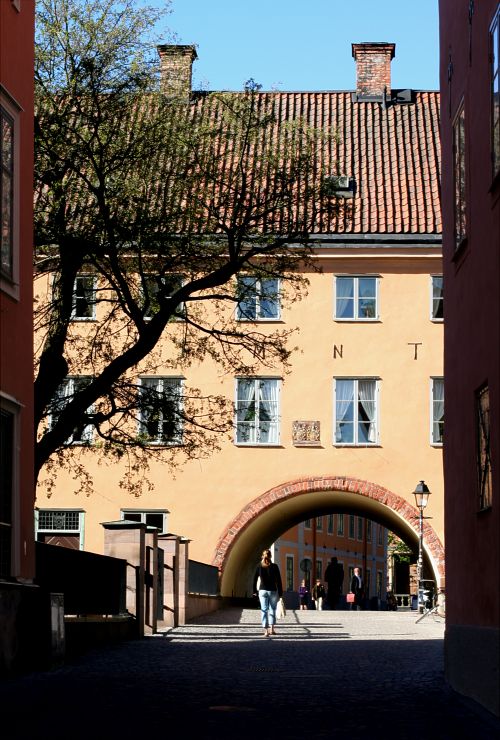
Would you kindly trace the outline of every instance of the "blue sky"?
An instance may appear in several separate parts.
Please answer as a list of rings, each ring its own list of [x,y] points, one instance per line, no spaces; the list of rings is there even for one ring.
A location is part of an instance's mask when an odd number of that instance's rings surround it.
[[[355,66],[351,51],[351,42],[386,41],[396,43],[396,55],[392,63],[392,83],[394,88],[439,89],[438,0],[173,0],[167,22],[178,43],[197,45],[198,58],[193,67],[193,86],[216,90],[240,90],[247,79],[253,78],[266,89],[301,90],[332,90],[355,89]],[[148,0],[151,4],[162,5],[162,0]]]

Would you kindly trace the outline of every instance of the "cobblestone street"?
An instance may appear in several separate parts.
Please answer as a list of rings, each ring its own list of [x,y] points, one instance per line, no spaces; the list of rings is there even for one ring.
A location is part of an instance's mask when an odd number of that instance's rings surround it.
[[[328,738],[378,738],[442,740],[498,740],[500,722],[466,702],[445,686],[442,669],[444,620],[431,614],[417,624],[415,612],[290,611],[277,626],[277,637],[263,638],[258,610],[226,609],[165,633],[86,654],[76,662],[51,672],[13,679],[0,685],[2,740],[108,738],[166,737],[173,733],[188,738]]]

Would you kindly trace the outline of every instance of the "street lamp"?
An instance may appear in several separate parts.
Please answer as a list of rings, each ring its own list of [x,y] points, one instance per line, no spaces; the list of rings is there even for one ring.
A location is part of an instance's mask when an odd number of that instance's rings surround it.
[[[424,517],[423,513],[428,503],[428,498],[431,493],[429,489],[422,479],[417,485],[414,492],[415,499],[417,508],[419,509],[419,549],[417,567],[417,603],[420,608],[420,598],[422,586],[423,566],[423,523]]]

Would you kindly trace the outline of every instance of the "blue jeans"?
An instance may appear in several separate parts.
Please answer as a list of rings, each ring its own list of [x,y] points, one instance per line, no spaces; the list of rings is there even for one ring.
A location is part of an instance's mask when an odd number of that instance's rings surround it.
[[[278,595],[278,591],[270,591],[261,589],[258,593],[261,609],[261,614],[262,626],[266,629],[272,626],[276,623],[276,610],[279,597]]]

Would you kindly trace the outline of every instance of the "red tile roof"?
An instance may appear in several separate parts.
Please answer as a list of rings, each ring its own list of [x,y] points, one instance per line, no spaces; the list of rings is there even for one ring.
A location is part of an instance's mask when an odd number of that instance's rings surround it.
[[[311,126],[322,128],[335,127],[340,137],[338,142],[333,142],[321,166],[323,175],[341,173],[353,178],[355,182],[355,194],[350,202],[353,207],[352,215],[324,216],[315,230],[316,234],[342,233],[347,234],[441,235],[440,188],[439,92],[413,92],[413,102],[390,104],[385,109],[380,102],[354,102],[352,92],[341,92],[259,92],[261,110],[273,109],[279,122],[303,117]],[[217,105],[217,97],[201,93],[193,93],[194,115],[207,113],[205,106]]]

